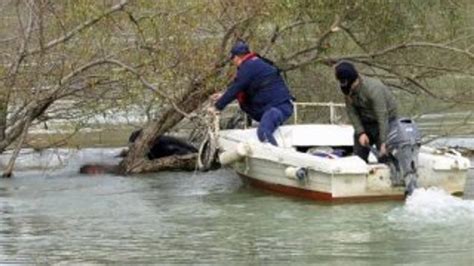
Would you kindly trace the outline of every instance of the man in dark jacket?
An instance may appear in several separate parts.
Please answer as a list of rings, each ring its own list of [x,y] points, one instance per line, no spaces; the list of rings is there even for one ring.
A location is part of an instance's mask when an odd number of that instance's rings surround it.
[[[386,143],[389,130],[389,124],[397,118],[397,104],[395,99],[388,87],[379,80],[359,75],[353,64],[343,61],[335,65],[335,75],[340,84],[340,88],[345,96],[346,109],[350,120],[355,130],[354,141],[354,153],[367,162],[370,150],[369,146],[375,144],[379,150],[379,156],[387,155],[387,148]]]
[[[292,97],[284,80],[281,76],[279,70],[269,61],[258,56],[257,54],[250,52],[248,45],[242,41],[238,41],[233,47],[231,51],[231,57],[233,62],[237,67],[237,74],[234,80],[224,94],[215,94],[210,98],[216,101],[214,107],[219,111],[223,110],[228,104],[237,99],[241,109],[254,120],[260,122],[257,130],[257,134],[260,141],[270,143],[276,146],[278,145],[273,135],[274,131],[292,115],[293,111]]]

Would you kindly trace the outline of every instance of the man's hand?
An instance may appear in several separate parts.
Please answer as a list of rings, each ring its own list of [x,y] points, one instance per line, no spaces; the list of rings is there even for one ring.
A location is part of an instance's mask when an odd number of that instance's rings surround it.
[[[219,114],[219,110],[218,110],[213,106],[211,106],[207,108],[207,111],[211,114]]]
[[[388,155],[387,148],[386,149],[386,144],[384,143],[382,143],[380,147],[380,156],[384,156]]]
[[[362,146],[366,147],[370,145],[370,142],[368,137],[367,134],[363,133],[359,136],[359,144]]]
[[[209,97],[212,102],[217,102],[217,101],[222,95],[222,93],[220,92],[218,92],[213,94]]]

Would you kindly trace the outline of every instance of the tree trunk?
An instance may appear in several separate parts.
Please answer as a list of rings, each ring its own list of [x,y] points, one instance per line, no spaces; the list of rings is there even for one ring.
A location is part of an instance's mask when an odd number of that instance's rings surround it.
[[[16,159],[18,156],[24,142],[27,136],[29,125],[30,127],[31,122],[31,118],[29,118],[25,124],[23,130],[22,134],[13,153],[7,166],[2,176],[2,177],[7,178],[11,177],[12,175]]]
[[[5,133],[7,120],[8,102],[8,96],[5,90],[2,89],[0,92],[0,144],[5,138]],[[4,150],[5,148],[0,147],[0,155]]]
[[[149,160],[145,158],[135,160],[135,163],[131,169],[127,174],[155,172],[169,170],[177,170],[192,171],[196,169],[196,164],[197,154],[190,154],[186,155],[181,156],[175,155],[153,160]]]
[[[165,160],[166,158],[157,159],[152,161],[146,159],[146,155],[153,143],[155,138],[163,134],[180,122],[185,117],[182,113],[177,111],[175,107],[171,106],[164,110],[158,118],[148,123],[144,128],[141,134],[131,147],[128,154],[120,164],[121,172],[125,174],[140,173],[146,171],[151,171],[150,169],[158,170],[171,169],[175,166],[180,166],[177,169],[182,166],[190,167],[191,159],[186,157],[181,160],[178,156],[177,160]],[[219,75],[224,65],[220,65],[215,67],[214,71],[200,81],[193,84],[188,91],[187,96],[175,106],[185,113],[189,113],[201,106],[214,91],[199,84],[204,84],[208,79],[214,78]],[[191,160],[195,163],[196,157]]]
[[[33,104],[28,109],[25,114],[19,117],[10,124],[8,130],[8,134],[3,134],[3,138],[4,139],[0,138],[0,154],[10,145],[19,138],[26,128],[27,131],[32,122],[44,113],[47,109],[55,100],[55,98],[49,98]],[[1,128],[1,119],[0,117],[0,130]],[[6,118],[4,123],[6,126]]]

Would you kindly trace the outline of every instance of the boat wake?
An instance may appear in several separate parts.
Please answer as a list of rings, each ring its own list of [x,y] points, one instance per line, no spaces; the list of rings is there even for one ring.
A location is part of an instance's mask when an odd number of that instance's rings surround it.
[[[387,213],[387,218],[390,224],[396,227],[401,226],[405,229],[418,229],[421,227],[437,225],[442,226],[462,225],[471,226],[474,222],[474,200],[466,200],[449,194],[443,190],[438,188],[431,188],[427,189],[421,188],[415,190],[411,196],[406,200],[404,206],[396,208]]]

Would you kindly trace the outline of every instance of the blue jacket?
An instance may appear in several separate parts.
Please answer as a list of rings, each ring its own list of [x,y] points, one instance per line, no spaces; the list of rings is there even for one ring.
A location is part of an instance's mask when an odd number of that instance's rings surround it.
[[[259,121],[266,110],[291,100],[292,98],[286,85],[277,68],[266,62],[257,56],[250,56],[250,58],[242,63],[238,68],[236,77],[233,82],[228,88],[215,105],[216,109],[223,110],[229,103],[238,98],[241,109],[247,113],[254,120]]]

